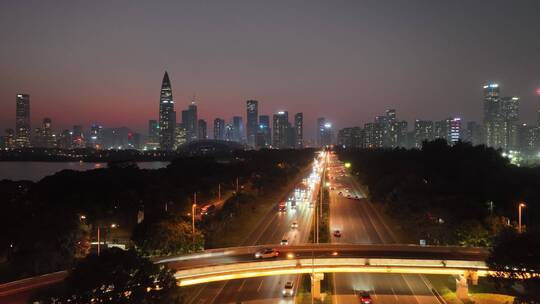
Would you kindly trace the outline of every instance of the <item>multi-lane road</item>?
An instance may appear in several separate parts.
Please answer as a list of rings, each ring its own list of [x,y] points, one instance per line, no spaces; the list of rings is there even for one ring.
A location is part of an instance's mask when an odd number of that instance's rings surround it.
[[[331,178],[331,187],[335,190],[330,190],[330,231],[339,230],[343,233],[341,237],[332,237],[332,243],[379,244],[390,244],[399,243],[397,238],[376,208],[366,199],[364,194],[356,182],[347,172],[342,164],[335,155],[329,155],[328,165]],[[426,303],[440,304],[439,299],[435,295],[429,282],[422,275],[348,274],[335,274],[333,283],[334,289],[333,303],[343,304],[348,303],[358,303],[357,294],[361,291],[369,291],[375,303]]]
[[[284,298],[281,293],[286,281],[292,281],[297,289],[301,276],[295,275],[284,276],[266,277],[211,283],[194,288],[187,302],[188,304],[253,302],[258,303],[294,303],[294,298]],[[257,227],[245,227],[252,231],[242,245],[244,246],[264,244],[274,244],[279,245],[281,240],[287,239],[290,244],[299,244],[308,242],[313,213],[313,208],[309,206],[309,200],[304,201],[297,201],[297,208],[293,210],[288,202],[286,212],[280,212],[277,207],[279,202],[276,202],[276,208],[271,210],[269,214],[261,221]],[[303,178],[307,178],[315,172],[320,176],[311,180],[320,180],[321,171],[316,168],[322,165],[315,165]],[[314,182],[309,189],[312,201],[319,188],[319,182]],[[282,199],[285,201],[294,194],[295,187]],[[297,222],[298,228],[291,228],[292,222]]]

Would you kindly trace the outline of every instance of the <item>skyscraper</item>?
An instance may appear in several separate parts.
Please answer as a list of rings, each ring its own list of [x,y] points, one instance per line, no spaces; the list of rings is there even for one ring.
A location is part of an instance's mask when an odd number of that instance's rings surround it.
[[[224,119],[218,118],[217,117],[214,121],[214,125],[213,129],[214,139],[217,140],[225,140],[225,123]]]
[[[247,121],[246,124],[247,140],[247,144],[253,147],[255,146],[256,137],[257,133],[258,125],[258,100],[246,100],[246,117]]]
[[[288,111],[280,111],[273,115],[273,122],[272,133],[273,131],[272,140],[272,146],[275,148],[287,148],[287,142],[288,130],[290,126],[288,119]]]
[[[186,128],[184,127],[183,123],[178,123],[180,124],[176,124],[174,142],[173,149],[176,150],[188,141]]]
[[[294,127],[295,137],[295,148],[299,149],[303,148],[303,113],[296,113],[295,116],[295,123]]]
[[[496,148],[501,148],[505,150],[516,149],[518,144],[519,110],[519,97],[500,97],[499,92],[499,85],[494,83],[490,84],[484,85],[483,89],[484,95],[484,123],[486,142],[488,146]]]
[[[44,118],[41,127],[36,129],[36,133],[33,142],[32,147],[50,148],[55,147],[56,143],[55,140],[55,136],[52,131],[52,120],[49,118]]]
[[[322,117],[321,117],[317,119],[317,125],[316,132],[317,140],[317,144],[320,148],[322,145],[322,137],[324,130],[324,126],[326,122],[326,119]]]
[[[163,79],[160,93],[159,108],[159,138],[160,148],[163,150],[172,150],[174,145],[175,130],[176,118],[176,114],[174,111],[174,103],[173,99],[171,83],[167,72],[165,72]]]
[[[197,131],[198,129],[198,134],[197,138],[200,139],[207,139],[207,124],[205,120],[201,119],[198,120],[198,124]]]
[[[243,143],[245,142],[245,137],[243,121],[241,116],[234,116],[232,120],[233,134],[233,141]]]
[[[537,109],[538,113],[537,113],[538,115],[538,119],[537,124],[540,128],[540,89],[539,87],[536,91],[536,95],[538,96],[538,111]]]
[[[30,135],[31,131],[30,126],[30,96],[27,94],[17,94],[16,99],[16,118],[15,141],[15,145],[18,147],[30,147]]]
[[[257,135],[257,147],[261,148],[268,147],[272,144],[271,134],[270,119],[268,115],[262,115],[260,116],[259,117],[259,123]]]

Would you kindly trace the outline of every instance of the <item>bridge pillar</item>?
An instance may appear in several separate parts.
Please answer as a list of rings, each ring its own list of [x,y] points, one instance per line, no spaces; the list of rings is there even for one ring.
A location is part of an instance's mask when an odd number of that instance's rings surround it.
[[[324,273],[314,273],[310,275],[311,279],[311,289],[312,295],[314,299],[319,299],[321,298],[321,294],[320,281],[324,279]]]
[[[470,281],[472,285],[476,286],[477,284],[478,286],[478,275],[477,271],[466,271],[465,274],[467,281]]]
[[[461,300],[468,300],[469,295],[468,292],[468,285],[467,276],[465,275],[458,275],[456,279],[456,297]]]

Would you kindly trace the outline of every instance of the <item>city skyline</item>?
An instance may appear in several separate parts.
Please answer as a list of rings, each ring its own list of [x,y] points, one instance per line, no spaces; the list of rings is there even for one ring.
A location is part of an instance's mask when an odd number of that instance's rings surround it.
[[[150,4],[137,6],[121,1],[107,7],[111,14],[99,15],[88,7],[66,2],[57,9],[43,9],[46,4],[6,3],[1,5],[2,35],[6,42],[0,57],[6,78],[0,85],[0,129],[14,127],[14,95],[20,92],[32,95],[32,126],[38,126],[44,117],[51,117],[55,126],[61,129],[77,125],[88,128],[94,123],[114,127],[127,126],[142,133],[146,130],[147,120],[159,118],[155,106],[157,81],[166,69],[171,74],[177,105],[186,107],[195,93],[198,97],[200,117],[208,122],[217,117],[231,117],[239,114],[246,99],[256,99],[263,105],[259,111],[269,114],[288,109],[289,113],[304,112],[305,126],[313,126],[317,117],[323,115],[340,128],[370,121],[375,114],[388,107],[400,109],[401,117],[409,121],[416,119],[441,119],[449,115],[462,117],[466,121],[481,121],[482,115],[480,85],[494,81],[507,88],[507,95],[521,97],[523,122],[536,123],[537,103],[536,90],[540,86],[539,63],[535,60],[540,44],[534,37],[539,28],[535,16],[539,4],[533,2],[509,3],[494,1],[488,6],[460,1],[453,3],[435,2],[428,4],[394,2],[393,6],[368,2],[333,4],[316,2],[311,5],[277,3],[270,6],[251,3],[218,4],[212,7],[187,4],[164,3],[155,13],[148,13]],[[168,50],[145,46],[173,32],[178,33]],[[140,36],[124,35],[131,27],[140,29]],[[84,49],[101,44],[102,50],[89,54]],[[314,128],[306,128],[305,138],[314,138]],[[252,23],[260,31],[239,31]],[[415,19],[417,12],[430,16],[420,22]],[[148,28],[140,28],[140,16],[149,22]],[[104,19],[99,24],[88,22],[96,17]],[[202,15],[217,17],[214,23],[211,18],[197,18]],[[94,17],[80,19],[72,19],[82,15]],[[263,6],[266,12],[262,15],[257,13]],[[293,18],[299,11],[303,18]],[[137,51],[125,53],[127,47]],[[64,47],[56,53],[57,45]],[[48,24],[45,20],[58,20]],[[277,25],[274,20],[284,21]]]

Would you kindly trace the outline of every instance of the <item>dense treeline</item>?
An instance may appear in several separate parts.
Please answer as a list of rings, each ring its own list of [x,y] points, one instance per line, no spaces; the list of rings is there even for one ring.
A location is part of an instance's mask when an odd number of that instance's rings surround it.
[[[517,221],[518,203],[523,200],[527,205],[523,214],[523,220],[528,229],[537,229],[532,219],[539,217],[538,203],[540,199],[540,168],[521,168],[510,164],[507,158],[502,157],[500,151],[482,146],[473,146],[467,143],[459,143],[450,147],[443,139],[424,143],[422,150],[388,149],[366,150],[347,150],[339,151],[340,158],[352,164],[351,170],[368,188],[369,195],[372,201],[384,204],[389,214],[393,215],[413,239],[427,239],[429,243],[442,243],[480,246],[489,245],[493,236],[509,222]]]
[[[90,238],[95,238],[95,226],[106,227],[112,223],[118,224],[132,238],[131,234],[144,213],[144,218],[135,237],[136,241],[147,245],[143,253],[157,253],[145,239],[152,238],[152,232],[171,228],[166,225],[160,225],[160,221],[185,228],[186,214],[190,211],[192,194],[196,191],[199,202],[215,198],[219,183],[223,192],[234,189],[237,178],[240,184],[253,188],[259,192],[270,191],[312,160],[313,150],[269,150],[265,151],[240,151],[225,159],[215,159],[207,157],[177,158],[166,168],[155,170],[142,170],[131,164],[81,172],[65,170],[36,182],[0,181],[1,208],[0,217],[0,247],[0,277],[5,280],[63,269],[72,265],[77,259],[86,255]],[[170,244],[173,251],[180,247]],[[185,240],[180,235],[177,240]]]

